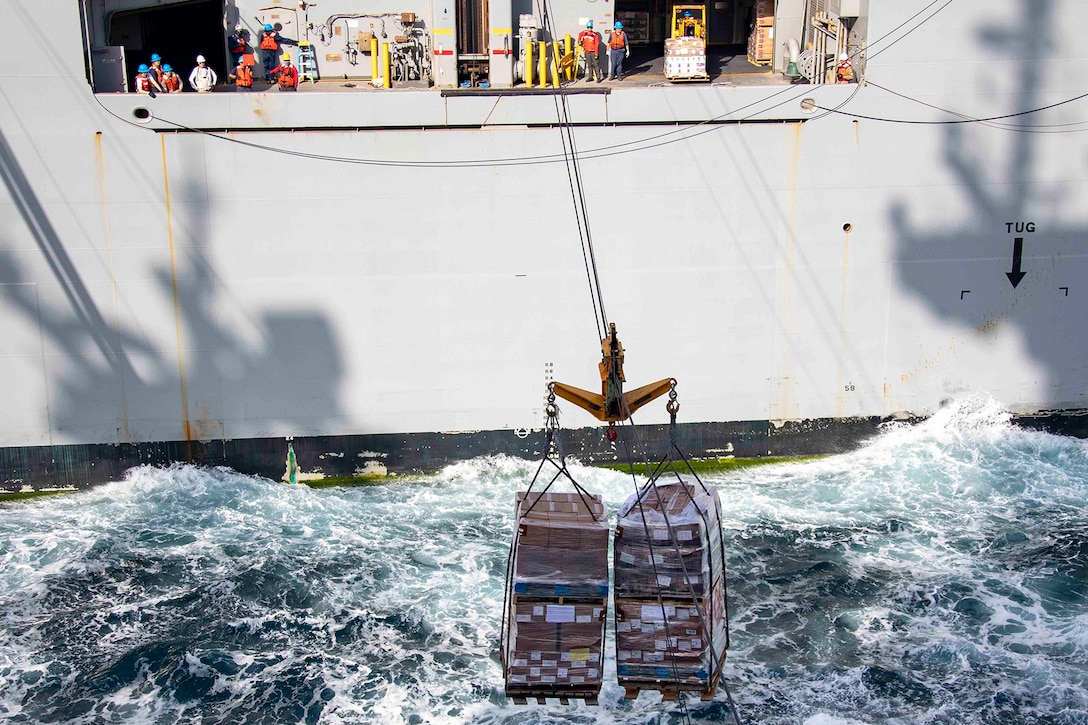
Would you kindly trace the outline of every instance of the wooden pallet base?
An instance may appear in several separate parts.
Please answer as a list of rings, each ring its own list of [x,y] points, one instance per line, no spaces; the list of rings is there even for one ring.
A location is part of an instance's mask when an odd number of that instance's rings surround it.
[[[598,706],[598,691],[582,690],[541,689],[530,687],[521,688],[507,687],[505,693],[508,699],[518,705],[526,705],[531,701],[541,705],[546,704],[547,699],[558,699],[561,704],[566,705],[572,700],[583,700],[587,705]]]
[[[670,683],[644,683],[636,685],[624,684],[625,699],[632,700],[637,699],[641,691],[655,691],[661,693],[663,701],[670,702],[675,701],[681,692],[687,692],[696,693],[700,696],[700,700],[706,702],[713,701],[715,697],[716,687],[704,690],[682,688]]]

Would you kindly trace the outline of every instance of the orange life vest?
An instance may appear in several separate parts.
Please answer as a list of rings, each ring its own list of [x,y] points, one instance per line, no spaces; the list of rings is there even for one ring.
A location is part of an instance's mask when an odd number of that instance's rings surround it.
[[[599,46],[599,36],[594,32],[588,29],[581,31],[578,37],[578,41],[585,53],[597,53]]]
[[[263,50],[278,50],[279,45],[276,39],[276,32],[263,31],[261,41],[259,47]]]
[[[623,30],[614,30],[611,34],[609,44],[610,49],[624,49],[627,44],[626,36]]]
[[[235,73],[236,79],[236,86],[249,87],[253,85],[253,78],[252,69],[247,65],[242,65],[237,68]]]
[[[135,81],[136,89],[139,92],[149,92],[152,87],[151,81],[149,75],[145,73],[137,74]]]
[[[281,87],[292,88],[297,85],[297,70],[292,66],[282,66],[281,64],[278,82]]]
[[[167,92],[173,92],[179,90],[181,87],[181,80],[179,75],[175,72],[171,72],[163,74],[162,82],[164,87]]]

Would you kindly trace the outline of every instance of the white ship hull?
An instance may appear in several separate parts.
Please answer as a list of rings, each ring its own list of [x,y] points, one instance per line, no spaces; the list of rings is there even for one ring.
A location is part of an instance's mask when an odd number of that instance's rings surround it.
[[[211,450],[212,442],[261,440],[265,467],[290,435],[335,458],[339,439],[410,441],[412,434],[483,432],[512,441],[542,425],[545,382],[553,379],[594,389],[599,346],[553,95],[445,95],[436,90],[278,94],[93,94],[86,80],[80,13],[61,0],[28,4],[4,0],[0,13],[16,42],[0,74],[0,307],[0,376],[9,382],[1,438],[7,483],[89,474],[104,444],[162,451]],[[873,420],[895,415],[928,415],[950,397],[987,393],[1018,414],[1088,410],[1088,367],[1085,363],[1087,167],[1083,101],[987,123],[934,124],[956,119],[935,106],[986,119],[1056,104],[1084,94],[1083,81],[1068,69],[1081,52],[1072,29],[1086,25],[1088,6],[1072,1],[956,3],[866,65],[867,85],[629,87],[568,96],[603,295],[627,351],[626,378],[632,387],[671,375],[679,381],[682,422],[707,426]],[[911,1],[870,18],[869,37],[884,37],[925,5]],[[665,424],[664,405],[650,405],[635,416],[638,424]],[[735,442],[725,434],[696,446],[697,452],[728,450]],[[561,423],[577,429],[594,421],[569,405]],[[1026,37],[1041,14],[1051,37]],[[55,461],[61,448],[79,462],[71,468]],[[48,476],[25,461],[53,459]]]

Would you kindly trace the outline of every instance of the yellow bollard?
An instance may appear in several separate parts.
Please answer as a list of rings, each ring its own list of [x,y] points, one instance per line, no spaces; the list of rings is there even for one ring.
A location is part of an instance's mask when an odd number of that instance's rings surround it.
[[[391,88],[390,58],[389,43],[382,43],[382,64],[383,86],[385,88]]]
[[[547,45],[545,41],[539,41],[539,64],[538,68],[539,82],[539,87],[543,88],[547,86]]]
[[[570,34],[566,34],[564,38],[563,53],[564,58],[571,54],[573,45],[572,42],[572,37]],[[565,77],[568,82],[572,79],[572,69],[571,65],[564,65]]]
[[[377,79],[379,75],[378,37],[372,35],[370,41],[371,69],[372,74],[371,77],[372,81]]]
[[[559,72],[559,62],[558,58],[560,50],[559,41],[552,42],[551,70],[554,88],[560,88],[561,82]]]
[[[530,41],[526,45],[525,79],[526,86],[531,88],[533,85],[533,53],[534,43]]]

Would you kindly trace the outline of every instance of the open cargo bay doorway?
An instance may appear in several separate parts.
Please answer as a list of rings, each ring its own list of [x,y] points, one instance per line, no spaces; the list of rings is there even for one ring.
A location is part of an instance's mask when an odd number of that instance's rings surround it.
[[[662,44],[671,31],[672,6],[699,4],[696,0],[616,0],[616,19],[623,23],[632,46]],[[707,45],[727,46],[738,45],[741,53],[746,42],[756,0],[703,0],[702,4],[706,7]]]
[[[182,77],[185,89],[189,91],[187,79],[199,53],[207,57],[207,65],[214,69],[221,83],[225,81],[228,70],[226,63],[226,41],[223,0],[197,0],[130,10],[119,10],[109,14],[109,45],[123,46],[127,67],[125,76],[131,80],[139,63],[149,63],[151,54],[156,53]]]

